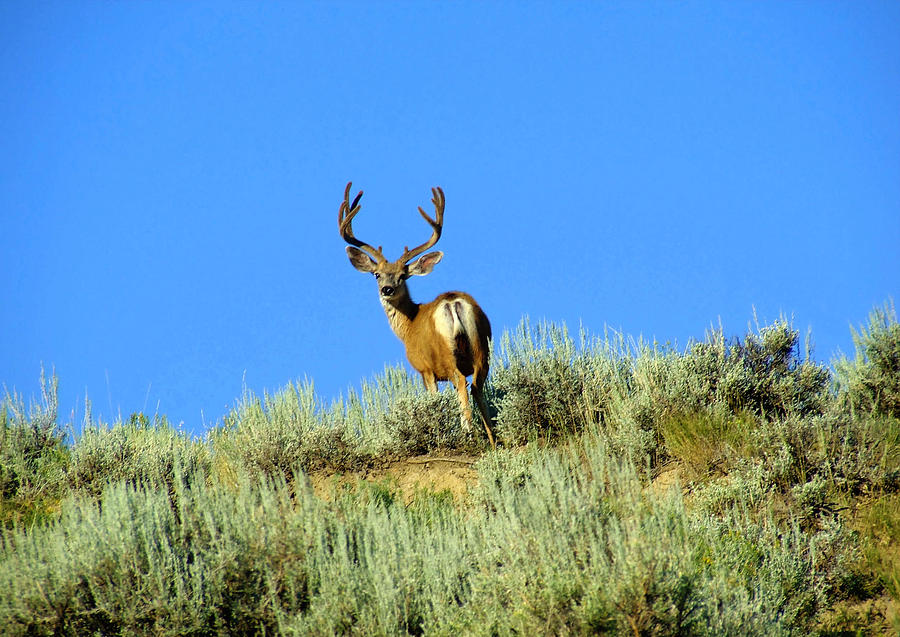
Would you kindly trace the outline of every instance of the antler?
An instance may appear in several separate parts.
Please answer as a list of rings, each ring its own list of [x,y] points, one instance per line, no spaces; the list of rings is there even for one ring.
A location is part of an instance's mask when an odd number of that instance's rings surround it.
[[[359,202],[363,194],[361,189],[351,204],[349,198],[352,182],[348,182],[345,191],[344,198],[339,210],[339,228],[342,238],[348,243],[361,249],[371,256],[377,263],[382,263],[386,261],[380,245],[377,249],[370,245],[355,238],[352,228],[352,220],[359,211],[360,207]]]
[[[404,248],[404,253],[399,260],[405,263],[422,253],[436,244],[440,237],[442,229],[445,200],[444,193],[440,187],[434,187],[432,190],[433,197],[432,202],[434,204],[436,212],[434,219],[430,218],[420,206],[418,210],[421,215],[432,228],[433,231],[430,239],[412,250],[407,247]]]

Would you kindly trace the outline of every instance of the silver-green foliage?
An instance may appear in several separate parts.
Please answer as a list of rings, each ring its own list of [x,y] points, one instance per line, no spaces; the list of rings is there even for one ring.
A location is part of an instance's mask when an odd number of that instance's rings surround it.
[[[893,303],[888,302],[881,308],[874,309],[869,316],[868,326],[861,326],[859,330],[851,328],[856,352],[852,361],[843,355],[835,364],[835,377],[838,389],[838,397],[843,407],[849,410],[878,413],[900,418],[900,325]]]
[[[67,499],[58,523],[30,532],[6,532],[0,555],[0,589],[17,593],[0,597],[0,632],[7,634],[255,634],[586,634],[599,632],[653,634],[777,634],[806,629],[825,598],[831,566],[824,560],[845,538],[840,528],[813,535],[749,517],[737,507],[716,517],[691,511],[677,488],[661,494],[648,489],[632,465],[615,459],[600,438],[588,436],[565,451],[495,454],[481,461],[482,486],[470,507],[460,510],[448,498],[424,497],[407,507],[388,491],[373,489],[327,503],[314,496],[301,478],[294,481],[241,479],[230,488],[180,476],[173,491],[123,483],[108,486],[99,499],[80,496]]]
[[[28,412],[15,396],[0,410],[3,504],[37,497],[50,501],[38,526],[17,513],[0,537],[0,592],[0,627],[1,634],[206,634],[227,633],[340,634],[776,634],[806,631],[844,590],[858,546],[842,526],[838,498],[900,489],[900,420],[891,412],[898,371],[890,361],[898,340],[896,316],[885,312],[860,331],[857,360],[840,362],[834,389],[827,370],[799,353],[797,333],[783,320],[731,341],[715,330],[682,352],[610,336],[576,342],[562,328],[546,324],[502,336],[487,393],[505,450],[486,454],[479,464],[479,489],[463,504],[437,494],[422,494],[409,506],[382,484],[326,502],[314,497],[302,472],[323,468],[341,472],[396,456],[484,444],[461,429],[455,393],[426,394],[419,380],[396,367],[330,406],[320,402],[309,382],[258,398],[248,394],[206,441],[195,441],[159,419],[137,415],[108,427],[88,422],[70,449],[56,427],[55,386],[46,384],[43,405]],[[673,457],[695,466],[690,496],[649,485],[657,468]],[[559,443],[559,447],[515,445],[534,440]]]
[[[577,345],[565,329],[547,323],[533,327],[526,321],[512,334],[504,334],[492,375],[491,392],[497,412],[498,435],[508,443],[517,444],[536,439],[550,440],[601,423],[614,446],[633,459],[650,456],[655,464],[666,457],[661,445],[664,426],[673,419],[750,414],[763,419],[823,413],[829,401],[829,370],[799,352],[799,333],[782,319],[749,332],[743,340],[726,338],[721,328],[708,332],[704,341],[691,342],[683,353],[671,347],[627,342],[620,335],[607,333],[602,339],[587,337],[583,332]]]
[[[455,394],[447,391],[433,395],[425,392],[420,381],[411,377],[404,369],[388,367],[384,374],[330,405],[324,405],[316,395],[312,383],[291,384],[277,393],[256,397],[248,392],[240,403],[208,437],[215,454],[221,458],[228,458],[250,471],[290,477],[296,468],[306,471],[328,468],[339,471],[359,468],[378,460],[430,451],[441,448],[461,448],[471,444],[470,436],[461,431],[459,410]]]
[[[565,328],[548,323],[541,323],[533,327],[526,318],[513,333],[504,332],[499,345],[499,354],[493,361],[489,392],[496,404],[498,436],[510,444],[520,444],[533,439],[551,440],[580,431],[610,415],[626,396],[632,372],[631,365],[622,337],[615,335],[601,339],[590,339],[583,331],[578,346]]]
[[[88,417],[76,444],[72,448],[66,476],[71,489],[98,495],[110,483],[125,481],[133,484],[164,485],[171,487],[176,471],[186,474],[206,475],[210,472],[211,460],[209,449],[206,445],[183,432],[173,429],[164,418],[157,418],[152,422],[141,414],[133,414],[127,422],[118,422],[108,427],[101,424],[93,424]]]
[[[534,440],[556,440],[598,424],[605,424],[612,445],[633,460],[651,455],[655,463],[662,459],[660,426],[668,419],[715,410],[733,413],[751,412],[764,418],[821,412],[828,400],[828,369],[800,356],[797,333],[783,320],[749,333],[743,341],[726,339],[721,330],[710,332],[704,342],[691,343],[685,352],[627,342],[617,333],[594,339],[582,332],[578,345],[563,327],[543,323],[534,327],[526,319],[515,332],[502,335],[486,392],[500,441],[511,446]],[[387,458],[451,448],[473,449],[485,443],[478,432],[465,432],[460,426],[460,412],[452,388],[433,396],[402,368],[387,368],[384,374],[328,406],[317,397],[311,383],[291,384],[279,392],[256,397],[249,393],[208,437],[214,453],[252,471],[288,477],[296,467],[311,470],[328,467],[337,470],[353,469]]]
[[[65,491],[65,477],[69,459],[69,450],[64,444],[65,434],[57,423],[57,393],[58,381],[54,374],[49,380],[41,373],[41,403],[33,403],[28,410],[21,396],[15,394],[7,395],[0,405],[0,509],[4,522],[15,520],[30,523],[42,519],[44,514]]]
[[[59,522],[41,532],[6,535],[0,577],[4,590],[17,593],[3,596],[0,605],[0,632],[7,634],[198,634],[218,630],[254,631],[265,626],[271,596],[278,593],[281,581],[299,556],[284,546],[281,529],[287,518],[281,514],[289,508],[286,489],[246,489],[236,493],[207,487],[202,480],[191,480],[179,475],[172,491],[121,482],[107,486],[99,499],[79,495],[66,500]],[[292,582],[303,580],[290,572]]]
[[[808,350],[801,356],[798,332],[783,318],[773,323],[748,332],[743,340],[727,339],[721,327],[707,332],[705,340],[690,343],[683,354],[667,347],[642,347],[635,360],[631,398],[636,417],[642,422],[653,423],[677,413],[703,412],[711,407],[720,406],[733,413],[747,411],[769,417],[796,414],[803,415],[822,412],[828,399],[829,372],[826,367],[811,360]]]

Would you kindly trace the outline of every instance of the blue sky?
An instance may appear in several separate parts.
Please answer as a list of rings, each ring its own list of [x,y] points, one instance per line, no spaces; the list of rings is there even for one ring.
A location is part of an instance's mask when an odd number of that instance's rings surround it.
[[[817,359],[828,362],[837,351],[853,352],[849,326],[863,323],[872,307],[900,294],[900,4],[896,2],[488,2],[27,2],[0,3],[0,383],[26,396],[38,395],[41,365],[59,375],[61,422],[81,422],[86,394],[103,421],[136,411],[162,414],[195,434],[220,421],[246,388],[259,393],[308,376],[326,401],[404,358],[402,346],[390,331],[371,278],[352,269],[337,230],[337,211],[347,180],[366,191],[354,230],[392,257],[429,234],[415,207],[430,209],[430,187],[442,185],[447,199],[441,262],[431,275],[411,281],[413,297],[423,302],[448,289],[464,289],[482,303],[498,335],[528,315],[602,333],[604,327],[682,346],[720,320],[729,335],[743,334],[755,311],[762,323],[786,314],[802,332],[811,328]]]

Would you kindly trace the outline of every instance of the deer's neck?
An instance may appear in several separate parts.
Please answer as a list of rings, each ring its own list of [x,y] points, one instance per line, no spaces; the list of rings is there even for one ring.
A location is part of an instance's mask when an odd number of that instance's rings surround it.
[[[408,293],[396,299],[389,301],[382,299],[382,303],[390,324],[392,331],[404,342],[406,342],[411,326],[419,311],[419,304],[413,302]]]

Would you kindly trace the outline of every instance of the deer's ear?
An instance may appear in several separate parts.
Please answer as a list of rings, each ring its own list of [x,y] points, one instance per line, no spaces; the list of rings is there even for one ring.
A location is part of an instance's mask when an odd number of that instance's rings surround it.
[[[348,246],[346,249],[348,255],[351,263],[356,269],[362,272],[371,273],[375,271],[376,264],[366,253],[352,246]]]
[[[409,267],[408,272],[411,275],[421,276],[429,274],[437,263],[442,259],[443,255],[442,251],[437,251],[428,253],[420,257]]]

